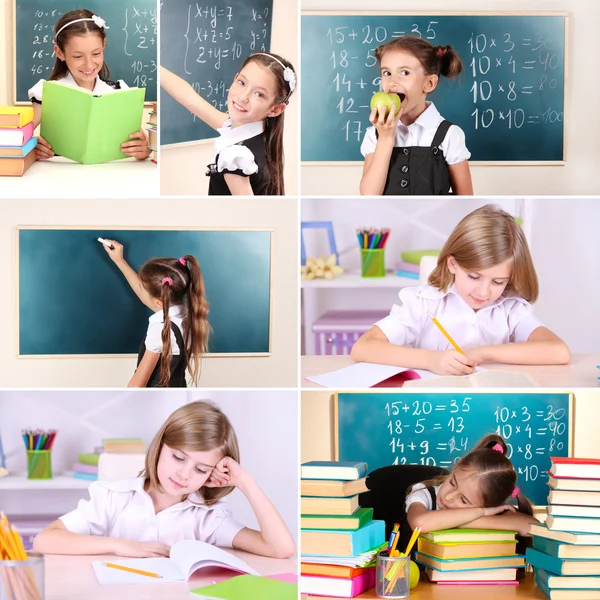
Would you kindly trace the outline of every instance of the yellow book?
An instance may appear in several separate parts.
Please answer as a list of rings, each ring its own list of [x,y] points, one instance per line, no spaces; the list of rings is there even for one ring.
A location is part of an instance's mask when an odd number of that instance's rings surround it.
[[[32,106],[0,106],[0,127],[5,128],[20,128],[34,120],[34,111]]]

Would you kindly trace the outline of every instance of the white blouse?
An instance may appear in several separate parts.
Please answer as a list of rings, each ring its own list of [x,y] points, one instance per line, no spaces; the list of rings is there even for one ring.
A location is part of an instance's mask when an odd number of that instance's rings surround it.
[[[90,93],[102,95],[102,94],[113,92],[116,90],[112,87],[98,77],[97,76],[94,88]],[[29,99],[35,99],[42,102],[43,86],[45,79],[40,79],[33,87],[28,90],[28,95]],[[77,83],[70,72],[69,72],[62,78],[55,81],[58,83],[75,87],[79,87]],[[125,90],[129,87],[123,80],[119,80],[120,88]]]
[[[220,137],[216,139],[213,149],[213,162],[217,159],[217,172],[242,170],[245,175],[251,175],[257,172],[259,168],[252,152],[249,148],[239,143],[254,137],[264,132],[264,122],[260,121],[244,124],[234,128],[230,118],[225,121],[221,128],[217,129]]]
[[[432,499],[430,494],[426,487],[422,482],[414,485],[411,492],[407,497],[405,501],[405,510],[407,513],[411,503],[418,502],[424,505],[427,510],[438,510],[437,503],[436,506],[432,506]],[[441,485],[437,486],[433,486],[437,498]]]
[[[162,336],[163,325],[164,323],[162,309],[153,314],[149,319],[149,323],[145,340],[146,349],[158,354],[162,352],[163,347]],[[180,330],[183,337],[183,328],[182,323],[184,316],[182,307],[178,305],[169,307],[169,315],[170,319]],[[171,339],[172,355],[180,355],[180,350],[174,334],[171,328],[170,335]]]

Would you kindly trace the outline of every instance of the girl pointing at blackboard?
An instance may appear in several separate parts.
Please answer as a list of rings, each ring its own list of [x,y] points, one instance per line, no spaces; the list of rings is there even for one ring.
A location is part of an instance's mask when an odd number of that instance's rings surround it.
[[[472,195],[473,191],[468,161],[470,154],[466,147],[464,131],[441,116],[433,103],[425,99],[436,88],[440,75],[451,78],[462,72],[462,62],[450,46],[433,46],[425,40],[410,36],[393,40],[376,48],[376,56],[381,66],[381,87],[384,92],[400,95],[401,104],[399,113],[394,104],[390,109],[374,107],[370,115],[370,122],[374,125],[367,129],[361,148],[365,160],[359,192],[364,195],[436,195],[447,194]]]
[[[284,111],[296,86],[296,76],[293,66],[285,59],[272,53],[257,52],[247,58],[231,84],[227,97],[228,115],[220,111],[200,96],[187,81],[162,67],[160,84],[174,99],[214,129],[221,135],[214,144],[213,159],[206,174],[210,177],[209,195],[285,195],[283,172],[284,162],[283,139]]]
[[[123,80],[115,82],[109,81],[109,70],[104,60],[104,51],[106,43],[106,35],[105,31],[108,27],[103,19],[86,9],[65,12],[54,26],[56,62],[50,77],[50,81],[56,81],[69,86],[80,87],[101,95],[115,90],[129,88]],[[121,146],[122,152],[139,160],[147,158],[151,153],[146,136],[141,130],[130,134],[131,141],[124,142]],[[44,79],[40,79],[28,92],[34,108],[34,126],[38,127],[42,118],[42,94]],[[38,143],[35,149],[38,160],[52,158],[54,153],[49,143],[38,135]]]

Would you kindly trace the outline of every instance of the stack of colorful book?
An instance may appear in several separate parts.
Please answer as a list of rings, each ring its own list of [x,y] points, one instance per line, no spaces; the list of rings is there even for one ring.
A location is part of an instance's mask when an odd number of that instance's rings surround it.
[[[385,521],[373,520],[373,508],[360,508],[357,495],[368,490],[366,483],[367,463],[315,461],[301,465],[301,553],[302,557],[300,585],[301,593],[319,596],[329,596],[352,598],[375,585],[375,571],[374,566],[377,553],[385,543]]]
[[[139,438],[124,438],[120,439],[103,439],[103,448],[105,453],[128,454],[141,454],[145,453],[145,445],[143,440]]]
[[[414,264],[409,262],[403,261],[399,261],[396,265],[396,274],[397,276],[409,278],[419,280],[419,275],[420,269],[419,264]]]
[[[534,568],[537,585],[547,597],[553,600],[600,600],[600,459],[551,458],[552,464],[548,483],[550,487],[547,511],[548,515],[544,525],[532,525],[533,547],[526,550],[526,559]]]
[[[149,121],[146,123],[151,126],[147,128],[149,139],[149,147],[152,151],[151,160],[157,165],[158,153],[158,119],[157,102],[152,102],[152,111],[149,116]]]
[[[415,561],[425,566],[425,571],[430,581],[442,584],[456,583],[516,584],[517,569],[525,567],[525,557],[516,553],[516,532],[506,531],[471,529],[466,528],[437,531],[421,534],[418,540],[418,550],[415,556]]]
[[[34,127],[34,112],[32,107],[19,106],[15,107],[9,106],[0,106],[0,176],[22,176],[35,161],[36,157],[34,149],[37,144],[37,138],[33,137]]]
[[[98,480],[98,463],[100,454],[104,451],[103,447],[97,447],[93,453],[82,453],[78,455],[78,460],[73,466],[73,477],[75,478],[93,481]]]

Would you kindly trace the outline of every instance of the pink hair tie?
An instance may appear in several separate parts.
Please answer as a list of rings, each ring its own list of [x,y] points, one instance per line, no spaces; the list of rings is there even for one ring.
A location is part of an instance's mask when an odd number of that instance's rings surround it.
[[[500,443],[496,443],[491,449],[502,454],[504,453],[503,447],[502,447]]]
[[[178,259],[178,262],[184,266],[188,267],[187,266],[187,262],[185,258],[182,257]]]
[[[517,486],[515,486],[511,494],[511,498],[515,498],[519,495],[520,491],[519,487]]]
[[[171,286],[173,285],[173,281],[172,278],[168,277],[166,277],[162,279],[161,284],[165,285],[163,284],[167,283],[170,287]]]

